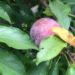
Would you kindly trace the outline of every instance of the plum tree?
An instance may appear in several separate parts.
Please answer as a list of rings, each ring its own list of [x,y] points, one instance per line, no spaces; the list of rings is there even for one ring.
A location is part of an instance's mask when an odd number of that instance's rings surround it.
[[[54,35],[54,31],[53,33],[51,29],[53,27],[59,26],[59,25],[54,19],[48,18],[42,18],[38,20],[32,25],[32,26],[30,30],[30,35],[33,40],[34,40],[36,45],[38,46],[40,44],[41,40],[51,35]]]

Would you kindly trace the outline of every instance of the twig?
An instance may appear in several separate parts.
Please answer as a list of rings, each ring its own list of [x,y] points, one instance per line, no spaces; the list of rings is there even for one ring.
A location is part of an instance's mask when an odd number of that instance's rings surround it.
[[[69,52],[67,50],[66,53],[69,57],[72,62],[74,62],[74,61],[71,56]]]
[[[67,61],[68,65],[70,65],[70,63],[65,53],[64,55]]]

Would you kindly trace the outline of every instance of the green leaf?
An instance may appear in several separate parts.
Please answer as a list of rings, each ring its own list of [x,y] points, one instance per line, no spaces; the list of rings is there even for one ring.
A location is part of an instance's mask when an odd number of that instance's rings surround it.
[[[56,17],[60,25],[65,28],[68,29],[70,25],[71,20],[72,19],[68,16],[71,11],[71,9],[69,5],[65,4],[64,4],[58,0],[56,0],[52,2],[50,0],[49,7],[52,12]]]
[[[67,46],[67,44],[63,41],[57,37],[55,36],[50,36],[50,37],[43,40],[40,45],[40,50],[37,54],[37,59],[36,60],[37,62],[35,63],[39,64],[41,62],[53,59],[55,57],[61,52],[63,48]]]
[[[68,68],[66,72],[66,75],[75,75],[75,64],[71,64]]]
[[[33,22],[35,18],[33,13],[32,12],[29,7],[24,4],[25,5],[21,5],[20,8],[20,12],[26,24],[27,22],[28,24],[32,22],[32,20]]]
[[[52,16],[52,14],[49,9],[48,6],[43,13],[47,16]]]
[[[10,24],[11,22],[10,18],[7,12],[1,7],[0,8],[0,17],[5,20],[9,22]]]
[[[56,65],[52,68],[51,69],[51,70],[49,74],[50,75],[58,75],[58,66]]]
[[[58,63],[57,62],[53,62],[51,66],[52,66],[49,72],[49,75],[59,75],[59,70]]]
[[[14,27],[12,27],[0,26],[0,42],[7,44],[9,47],[12,47],[16,49],[37,49],[37,48],[33,42],[28,35],[19,29]]]
[[[22,3],[22,0],[15,0],[15,2],[19,5],[23,4]]]
[[[7,51],[8,50],[2,49],[0,47],[0,71],[1,75],[26,75],[25,68],[24,66],[17,56],[12,53]]]
[[[75,4],[75,0],[60,0],[63,1],[65,3],[71,4]]]
[[[27,75],[48,75],[48,67],[46,63],[41,63],[40,65],[36,66],[37,65],[32,65],[28,70]]]

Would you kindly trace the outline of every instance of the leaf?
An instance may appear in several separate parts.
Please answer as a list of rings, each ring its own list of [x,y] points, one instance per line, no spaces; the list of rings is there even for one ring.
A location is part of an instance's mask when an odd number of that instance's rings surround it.
[[[24,22],[23,18],[24,17],[20,14],[19,9],[18,10],[16,6],[11,6],[11,3],[9,0],[8,2],[10,5],[6,4],[8,3],[0,2],[0,7],[2,8],[9,14],[12,24],[14,24],[15,27],[22,28],[21,24]]]
[[[59,75],[59,70],[58,63],[57,62],[53,62],[51,66],[52,66],[49,72],[49,75]]]
[[[50,73],[48,74],[51,75],[58,75],[58,66],[56,64],[56,66],[52,68]]]
[[[0,42],[7,44],[9,47],[12,47],[16,49],[37,49],[37,48],[28,35],[19,29],[14,27],[12,27],[0,26]]]
[[[26,75],[25,68],[21,61],[20,61],[18,57],[15,57],[17,56],[12,53],[7,51],[8,50],[2,49],[0,47],[0,71],[1,75]]]
[[[75,64],[70,64],[70,65],[67,70],[65,75],[75,75]]]
[[[27,23],[32,23],[30,22],[34,21],[35,18],[33,13],[32,12],[29,7],[24,4],[25,5],[21,5],[20,8],[20,12],[26,24]]]
[[[10,24],[11,22],[10,18],[7,12],[1,7],[0,8],[0,17],[5,20],[9,22]]]
[[[72,5],[71,12],[70,16],[74,18],[75,18],[75,5]]]
[[[28,69],[27,75],[48,75],[48,67],[46,63],[41,63],[41,64],[37,66],[33,65]]]
[[[49,9],[48,6],[43,13],[47,16],[52,16],[52,14]]]
[[[38,62],[35,63],[39,64],[41,62],[53,59],[55,57],[61,52],[63,48],[67,46],[67,44],[57,37],[55,36],[50,36],[50,37],[43,40],[40,45],[40,51],[37,53],[37,57],[36,61]]]
[[[15,0],[15,2],[19,5],[23,4],[22,3],[22,1],[20,0]]]
[[[75,0],[60,0],[63,1],[65,3],[71,4],[75,4]]]
[[[75,47],[75,38],[72,33],[65,29],[60,27],[55,27],[51,29],[53,30],[52,31],[63,40],[68,43],[74,47]]]
[[[68,16],[71,11],[71,9],[69,5],[65,4],[64,4],[58,0],[53,1],[51,2],[50,0],[49,7],[52,12],[56,17],[61,26],[67,29],[69,28],[71,20],[72,19]]]

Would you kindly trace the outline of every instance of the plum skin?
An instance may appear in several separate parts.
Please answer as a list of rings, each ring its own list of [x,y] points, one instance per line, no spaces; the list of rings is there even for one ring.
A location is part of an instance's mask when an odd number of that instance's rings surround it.
[[[42,18],[40,19],[35,22],[34,23],[31,28],[30,31],[30,35],[33,41],[35,41],[35,43],[38,47],[40,43],[42,39],[43,39],[49,36],[54,35],[54,34],[51,29],[53,27],[59,27],[59,25],[54,19],[48,18]]]

